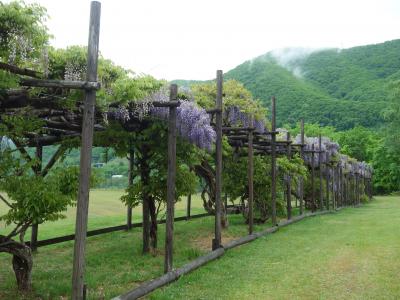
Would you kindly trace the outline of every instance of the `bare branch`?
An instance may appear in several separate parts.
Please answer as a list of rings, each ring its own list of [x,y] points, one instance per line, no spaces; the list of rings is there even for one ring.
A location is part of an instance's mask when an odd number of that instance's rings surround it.
[[[23,75],[29,76],[35,78],[41,78],[40,73],[33,70],[28,69],[24,68],[20,68],[16,66],[12,65],[2,62],[0,62],[0,69],[2,69],[10,72],[14,74]]]
[[[0,193],[0,200],[2,200],[5,204],[11,208],[13,208],[13,207]]]
[[[66,149],[66,147],[62,145],[60,145],[56,152],[53,155],[49,161],[46,166],[41,173],[41,174],[44,178],[48,173],[49,171],[61,156],[65,153]]]

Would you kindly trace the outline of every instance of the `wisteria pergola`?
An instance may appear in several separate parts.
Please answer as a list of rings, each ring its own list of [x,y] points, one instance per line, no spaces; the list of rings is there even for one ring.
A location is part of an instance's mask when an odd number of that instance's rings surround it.
[[[151,101],[152,106],[168,109],[168,164],[165,254],[164,271],[165,275],[119,297],[119,299],[135,299],[169,282],[211,260],[223,255],[224,251],[257,238],[263,234],[276,231],[278,226],[284,226],[305,216],[304,182],[300,179],[298,196],[300,204],[300,218],[292,218],[291,179],[289,174],[285,175],[287,223],[279,223],[277,219],[276,206],[277,159],[279,155],[290,158],[297,152],[311,169],[312,198],[310,207],[314,212],[318,207],[322,212],[347,205],[360,205],[360,180],[364,180],[364,186],[369,197],[372,197],[372,170],[364,163],[350,161],[348,157],[341,155],[339,161],[333,161],[332,157],[339,154],[328,147],[333,146],[325,137],[306,138],[304,132],[304,121],[301,122],[301,134],[293,142],[288,132],[285,140],[277,140],[278,131],[276,127],[276,98],[271,98],[271,129],[259,128],[250,115],[248,124],[223,127],[223,73],[219,70],[216,78],[217,92],[215,108],[208,111],[216,133],[215,148],[215,226],[211,252],[179,269],[173,269],[173,235],[176,167],[176,113],[180,103],[177,98],[178,91],[176,85],[170,85],[169,101]],[[95,105],[96,99],[96,91],[101,87],[97,80],[97,71],[100,25],[100,3],[95,1],[91,3],[87,64],[87,75],[85,81],[59,81],[38,79],[34,71],[18,68],[2,63],[0,67],[14,73],[35,78],[21,80],[21,86],[60,89],[79,89],[85,91],[85,100],[77,105],[74,110],[62,109],[55,105],[55,99],[51,96],[32,98],[27,93],[19,91],[10,91],[4,101],[0,101],[0,116],[17,114],[20,109],[30,107],[33,114],[43,120],[44,125],[40,134],[27,132],[21,139],[14,141],[25,160],[32,160],[24,147],[36,147],[36,157],[41,162],[43,146],[56,145],[69,138],[81,138],[80,172],[75,234],[72,286],[72,299],[84,299],[85,295],[84,281],[85,247],[87,232],[92,147],[94,131],[105,131],[104,114],[111,120],[121,120],[115,114],[99,110]],[[223,136],[227,137],[229,144],[235,148],[246,148],[248,159],[248,183],[249,235],[222,246],[222,236],[221,217],[223,212],[222,193],[222,142]],[[271,190],[272,208],[271,214],[273,227],[262,233],[254,233],[253,223],[253,161],[254,155],[271,156],[271,172],[265,176],[271,176],[272,182]],[[67,149],[61,145],[45,167],[32,167],[36,176],[45,176]],[[128,131],[141,131],[140,120],[133,119],[122,127]],[[319,172],[320,184],[319,204],[316,201],[315,186],[316,168]],[[38,225],[34,223],[32,230],[31,247],[36,248]],[[327,195],[323,195],[322,180],[325,175]],[[128,229],[131,222],[131,211],[128,207]]]

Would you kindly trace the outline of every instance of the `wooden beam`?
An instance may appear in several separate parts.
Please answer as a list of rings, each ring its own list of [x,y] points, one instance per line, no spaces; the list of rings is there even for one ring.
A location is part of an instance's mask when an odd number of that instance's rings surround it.
[[[299,198],[300,206],[299,210],[301,216],[304,212],[304,179],[301,177],[299,181],[299,194],[300,200]],[[305,140],[304,127],[304,119],[301,119],[300,128],[301,126],[301,141],[300,152],[300,156],[304,161],[304,144]]]
[[[319,161],[318,163],[319,167],[319,188],[320,192],[319,194],[320,210],[324,210],[324,207],[323,202],[324,204],[323,197],[323,179],[322,162],[322,158],[323,154],[322,149],[322,137],[320,133],[319,135],[319,143],[318,141],[319,147],[318,157]]]
[[[201,256],[179,268],[173,271],[167,273],[157,278],[147,282],[124,294],[113,298],[113,300],[123,300],[138,299],[159,288],[167,284],[176,280],[183,275],[188,273],[194,270],[207,263],[216,259],[224,254],[224,248],[219,248],[203,256]]]
[[[20,68],[16,66],[2,62],[0,62],[0,69],[8,71],[14,74],[23,75],[32,77],[36,78],[40,78],[42,74],[33,70],[28,69],[24,68]]]
[[[215,161],[216,167],[215,174],[216,178],[215,201],[215,233],[214,238],[212,244],[212,249],[214,250],[221,247],[221,241],[222,237],[221,233],[222,229],[221,219],[222,207],[222,201],[221,197],[222,191],[222,106],[223,84],[223,75],[222,70],[218,70],[216,80],[217,89],[216,102],[216,109],[218,110],[216,113],[216,154]]]
[[[191,216],[191,196],[193,195],[189,194],[187,197],[187,206],[186,219],[189,220]]]
[[[100,83],[96,81],[97,77],[92,81],[77,81],[59,80],[55,80],[33,79],[23,79],[20,81],[20,85],[23,86],[37,87],[54,88],[78,89],[87,90],[99,90],[100,88]]]
[[[80,167],[79,184],[75,233],[74,255],[73,262],[72,287],[72,300],[82,300],[84,296],[84,280],[85,258],[85,249],[88,218],[89,192],[90,184],[91,164],[94,124],[94,113],[96,97],[96,93],[95,89],[87,89],[85,102],[82,126],[82,140],[80,160]],[[99,45],[100,23],[101,3],[93,0],[91,4],[89,30],[87,63],[87,82],[95,82],[97,78],[98,55]]]
[[[276,137],[275,133],[276,129],[276,100],[274,95],[271,99],[271,111],[272,115],[271,126],[271,131],[273,132],[271,135],[271,177],[272,181],[271,188],[271,192],[272,220],[272,226],[276,226],[277,224],[276,209],[276,182],[277,178],[276,173]]]
[[[176,198],[175,192],[176,170],[176,106],[169,107],[168,135],[168,163],[167,186],[167,193],[166,216],[166,230],[165,249],[164,272],[165,273],[172,271],[173,265],[173,247],[174,213],[174,205]],[[172,84],[170,87],[170,101],[177,101],[178,88],[176,84]]]
[[[287,206],[287,218],[289,221],[292,217],[292,213],[291,196],[291,177],[289,172],[287,175],[286,173],[286,194]],[[290,161],[291,157],[291,146],[292,145],[288,144],[287,151],[287,157]],[[290,140],[290,132],[287,132],[286,138],[289,143]]]
[[[249,130],[248,133],[248,207],[249,211],[248,216],[249,226],[248,230],[250,235],[253,233],[254,211],[253,212],[254,196],[254,188],[253,184],[254,168],[253,147],[253,130]],[[251,115],[250,120],[250,124],[254,123],[253,122],[253,118]]]
[[[312,212],[314,212],[316,208],[315,193],[315,168],[314,163],[315,165],[315,159],[314,144],[312,144],[311,147],[311,177],[312,195],[311,201],[312,203]]]
[[[129,139],[129,167],[128,182],[128,186],[131,187],[133,186],[134,174],[134,150],[131,139],[130,141]],[[133,209],[131,205],[128,205],[127,208],[127,230],[133,229],[132,228],[132,215]]]
[[[326,189],[326,209],[328,210],[330,209],[330,205],[329,186],[330,176],[329,172],[330,172],[328,163],[329,155],[327,151],[325,154],[326,158],[325,171]]]
[[[155,101],[151,102],[153,106],[158,107],[176,107],[180,106],[180,101],[176,100],[171,100],[173,101]]]

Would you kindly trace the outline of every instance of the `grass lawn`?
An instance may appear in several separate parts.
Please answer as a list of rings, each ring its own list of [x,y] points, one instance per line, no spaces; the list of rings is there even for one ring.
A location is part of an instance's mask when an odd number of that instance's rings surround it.
[[[220,259],[205,266],[170,285],[149,295],[150,299],[290,299],[294,298],[307,299],[321,298],[325,299],[356,298],[394,299],[400,297],[400,233],[400,197],[378,197],[376,201],[359,208],[347,208],[336,214],[311,218],[282,229],[277,233],[229,251]],[[108,299],[162,274],[163,265],[164,225],[159,225],[159,251],[156,256],[141,255],[141,229],[136,228],[129,232],[123,231],[88,238],[86,276],[89,299]],[[43,247],[34,256],[33,284],[34,292],[25,299],[59,299],[70,295],[73,241],[60,244]],[[214,222],[212,216],[188,221],[176,222],[175,227],[175,244],[174,265],[179,266],[209,251],[213,234]],[[117,199],[121,191],[94,191],[91,195],[91,228],[121,224],[125,221],[125,209]],[[15,292],[15,281],[11,267],[10,255],[0,253],[0,299],[17,299],[23,297]],[[40,239],[57,235],[64,231],[73,232],[74,213],[71,209],[68,218],[55,223],[42,225]],[[248,229],[240,215],[230,215],[230,227],[223,231],[224,241],[245,235]],[[193,211],[202,212],[200,200],[193,200]],[[186,202],[177,205],[177,215],[184,215]],[[140,217],[139,210],[135,210],[136,221]],[[256,231],[271,225],[256,226]]]
[[[149,255],[143,256],[141,252],[142,246],[141,242],[142,234],[141,228],[135,228],[129,232],[121,231],[88,238],[87,251],[86,281],[89,291],[89,299],[109,298],[120,294],[145,281],[163,274],[163,260],[165,225],[159,225],[159,250],[156,256]],[[32,275],[34,292],[23,299],[51,299],[70,296],[73,252],[73,241],[63,243],[39,248],[34,257],[33,277]],[[214,217],[209,217],[187,221],[175,222],[175,247],[174,262],[175,266],[180,266],[199,256],[208,252],[211,248],[214,226]],[[119,200],[122,190],[92,190],[90,196],[89,219],[89,229],[93,229],[122,224],[126,221],[126,209]],[[23,296],[15,293],[15,280],[11,265],[11,256],[0,252],[0,299],[19,299]],[[70,208],[66,214],[67,218],[59,221],[46,223],[39,226],[39,239],[44,239],[74,233],[75,217],[75,208]],[[224,242],[247,234],[247,227],[241,215],[229,215],[230,227],[224,231]],[[199,195],[192,195],[192,215],[205,212]],[[176,216],[186,216],[186,201],[184,200],[176,204]],[[141,207],[134,208],[134,221],[141,221]],[[258,229],[269,227],[271,224],[267,223],[256,227]],[[0,233],[8,231],[0,224]],[[28,231],[26,239],[30,240]]]
[[[285,228],[274,234],[227,252],[225,256],[186,276],[167,287],[153,293],[149,298],[154,299],[400,299],[400,196],[394,197],[377,197],[376,201],[359,208],[347,208],[336,214],[310,218]]]
[[[125,190],[109,190],[95,189],[90,192],[89,213],[89,221],[88,228],[89,230],[112,226],[121,225],[126,223],[126,208],[123,203],[119,200],[124,191]],[[75,207],[70,207],[65,214],[67,218],[54,222],[50,222],[39,225],[39,240],[75,233],[74,229],[75,225],[76,209]],[[193,195],[192,197],[191,214],[193,215],[205,212],[199,195]],[[176,204],[176,217],[186,215],[186,198]],[[133,209],[133,222],[142,222],[142,207],[140,206]],[[3,202],[0,202],[0,216],[7,208]],[[0,234],[7,232],[2,223],[0,221]],[[27,235],[27,240],[29,240],[30,233],[28,230]]]

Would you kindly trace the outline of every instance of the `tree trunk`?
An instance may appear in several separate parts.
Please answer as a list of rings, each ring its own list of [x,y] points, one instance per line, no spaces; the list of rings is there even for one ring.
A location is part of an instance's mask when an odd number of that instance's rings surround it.
[[[25,249],[25,254],[23,255],[13,255],[12,263],[16,278],[18,289],[20,291],[24,292],[28,292],[30,291],[32,286],[31,277],[32,265],[33,265],[31,252],[29,247],[28,246],[26,251]]]
[[[0,253],[5,252],[9,253],[13,255],[12,263],[17,282],[18,290],[22,292],[30,292],[32,287],[31,274],[33,264],[32,255],[30,247],[26,246],[25,244],[21,243],[11,240],[0,243]]]
[[[149,202],[150,222],[151,222],[150,227],[150,244],[151,250],[154,254],[157,247],[157,215],[155,202],[153,198],[151,198],[153,197],[149,198]]]
[[[142,190],[143,201],[142,205],[143,213],[143,253],[147,253],[150,251],[149,238],[150,235],[149,208],[151,200],[148,190],[150,171],[147,160],[149,159],[147,147],[144,146],[141,150],[142,155],[139,161],[140,173],[143,191]]]
[[[215,171],[205,159],[199,165],[195,165],[194,168],[196,175],[204,179],[205,185],[201,194],[202,199],[204,208],[207,212],[211,214],[215,214],[215,196],[216,192]],[[228,227],[229,224],[227,214],[227,208],[225,207],[225,203],[221,203],[221,226],[224,228]]]

